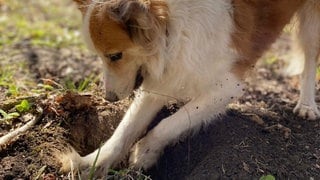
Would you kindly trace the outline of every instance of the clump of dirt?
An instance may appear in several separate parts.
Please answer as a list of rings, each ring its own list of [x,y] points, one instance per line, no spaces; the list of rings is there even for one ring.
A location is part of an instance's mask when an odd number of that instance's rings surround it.
[[[44,100],[41,105],[44,110],[43,114],[44,116],[40,123],[31,130],[25,133],[18,138],[18,140],[11,144],[4,150],[0,154],[0,179],[27,178],[33,179],[38,175],[46,176],[50,175],[55,177],[59,176],[58,170],[60,165],[54,155],[58,151],[65,151],[67,147],[71,145],[74,148],[82,155],[88,154],[97,148],[111,135],[125,111],[130,103],[128,99],[115,104],[111,104],[105,101],[101,98],[96,97],[90,94],[80,94],[71,92],[67,92],[61,95],[53,96]]]
[[[69,131],[69,139],[70,143],[74,149],[81,154],[79,155],[85,155],[90,153],[101,146],[103,142],[107,140],[110,137],[122,118],[122,117],[130,102],[129,98],[120,102],[112,104],[106,101],[102,98],[98,98],[88,94],[82,95],[71,93],[70,92],[58,98],[57,102],[58,101],[62,109],[58,110],[64,112],[63,115],[66,120],[62,122],[61,126]]]

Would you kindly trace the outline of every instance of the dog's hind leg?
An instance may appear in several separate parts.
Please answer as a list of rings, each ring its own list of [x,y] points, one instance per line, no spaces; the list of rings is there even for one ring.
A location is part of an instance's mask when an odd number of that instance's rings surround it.
[[[320,117],[320,113],[317,107],[315,100],[315,87],[316,75],[317,61],[319,56],[320,44],[320,2],[314,1],[307,1],[303,8],[298,12],[299,24],[299,30],[298,35],[305,57],[304,69],[301,76],[300,95],[299,101],[294,109],[294,113],[298,114],[301,117],[313,120]]]
[[[218,89],[214,92],[210,92],[206,91],[199,97],[192,100],[179,109],[176,113],[164,119],[142,139],[136,143],[132,150],[130,157],[130,164],[135,168],[140,168],[147,169],[151,167],[155,163],[165,147],[170,144],[177,142],[182,136],[193,132],[201,127],[202,124],[208,123],[213,120],[217,118],[221,113],[224,113],[227,104],[234,98],[238,96],[242,88],[238,81],[227,85],[228,82],[225,83],[221,89]]]

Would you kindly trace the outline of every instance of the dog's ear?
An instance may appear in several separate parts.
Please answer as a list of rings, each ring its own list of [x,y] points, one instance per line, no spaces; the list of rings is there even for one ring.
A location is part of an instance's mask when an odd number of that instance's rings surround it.
[[[152,48],[156,42],[160,38],[164,38],[166,31],[166,27],[169,16],[169,9],[166,0],[119,0],[117,4],[110,7],[111,12],[112,16],[117,19],[124,24],[130,36],[134,42],[138,43],[143,46],[147,47]]]
[[[86,14],[85,13],[87,10],[88,5],[89,5],[91,0],[73,0],[77,5],[79,10],[80,10],[82,14]]]

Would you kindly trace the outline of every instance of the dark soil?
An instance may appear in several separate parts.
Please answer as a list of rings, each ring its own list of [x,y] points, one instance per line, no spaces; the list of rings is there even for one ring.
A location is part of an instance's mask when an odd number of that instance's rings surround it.
[[[229,109],[227,115],[216,121],[211,125],[202,129],[199,133],[172,147],[167,148],[163,156],[156,167],[152,169],[151,173],[155,179],[258,179],[264,174],[271,174],[280,179],[307,179],[311,178],[320,179],[320,171],[319,167],[320,157],[320,132],[319,121],[315,122],[306,121],[292,114],[293,103],[286,101],[286,96],[282,99],[284,91],[279,94],[271,92],[263,92],[255,89],[249,90],[236,106],[240,105],[244,110]],[[261,95],[267,93],[267,97]]]
[[[320,179],[320,121],[308,121],[297,117],[291,112],[298,98],[298,77],[281,77],[277,71],[283,66],[280,61],[270,64],[260,64],[253,78],[248,80],[248,87],[244,96],[229,106],[226,114],[218,120],[214,120],[211,124],[173,146],[167,147],[157,165],[146,173],[153,179],[258,179],[264,175],[271,174],[278,179]],[[65,149],[70,143],[81,155],[89,154],[110,136],[130,103],[130,98],[116,104],[110,104],[103,99],[103,92],[100,87],[96,86],[88,92],[79,94],[67,91],[56,93],[49,93],[36,99],[34,106],[41,106],[44,111],[43,116],[38,124],[33,128],[17,138],[0,151],[0,179],[66,179],[67,177],[59,173],[59,164],[53,154]],[[30,78],[39,83],[42,78],[52,79],[60,83],[64,79],[70,79],[77,83],[85,76],[93,75],[99,77],[100,63],[95,56],[77,53],[78,50],[34,48],[27,44],[22,44],[17,47],[10,47],[18,50],[19,60],[28,63],[31,74]],[[0,124],[0,134],[3,135],[24,123],[23,119],[19,118],[10,125],[6,124]],[[163,117],[170,114],[171,110],[164,110],[158,117]],[[317,101],[320,96],[317,93]]]

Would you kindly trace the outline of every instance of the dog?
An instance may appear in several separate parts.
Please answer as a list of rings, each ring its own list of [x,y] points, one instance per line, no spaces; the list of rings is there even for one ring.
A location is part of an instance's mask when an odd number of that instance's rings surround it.
[[[110,101],[115,101],[125,98],[137,88],[134,100],[113,135],[101,148],[86,156],[81,157],[74,151],[64,154],[60,159],[63,165],[61,170],[70,171],[72,166],[86,172],[94,163],[97,156],[95,176],[103,176],[107,174],[110,167],[120,161],[130,152],[129,161],[132,167],[147,169],[153,166],[166,146],[175,142],[182,136],[214,120],[224,112],[227,104],[241,96],[244,90],[244,85],[243,81],[256,62],[281,33],[285,25],[289,23],[295,15],[298,20],[299,31],[298,36],[305,55],[304,70],[301,77],[301,91],[299,100],[293,111],[300,117],[312,120],[317,119],[320,115],[315,100],[315,85],[316,65],[320,47],[320,2],[316,0],[279,0],[275,1],[265,0],[117,0],[74,0],[83,15],[83,35],[87,46],[99,56],[103,62],[106,99]],[[150,131],[146,133],[146,129],[159,110],[170,101],[178,101],[184,104],[176,113],[164,119]],[[138,81],[141,77],[143,80],[139,87]]]

